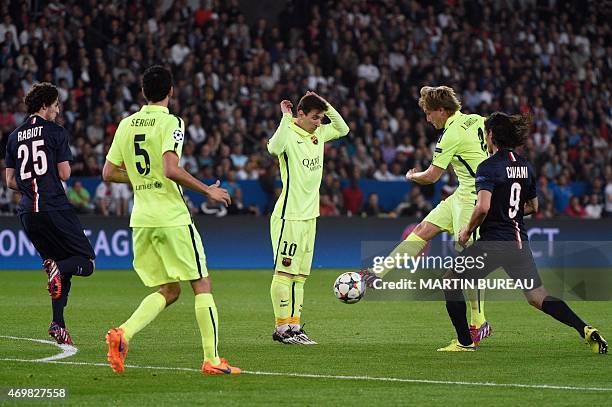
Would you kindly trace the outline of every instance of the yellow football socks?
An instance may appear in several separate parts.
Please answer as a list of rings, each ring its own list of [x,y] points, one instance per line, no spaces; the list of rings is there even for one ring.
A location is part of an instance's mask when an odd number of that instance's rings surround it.
[[[484,290],[476,289],[466,289],[465,292],[467,296],[470,307],[470,325],[474,325],[478,328],[486,321],[484,311]]]
[[[270,291],[271,298],[273,306],[276,325],[278,330],[286,330],[289,326],[291,293],[292,283],[292,279],[286,276],[275,274],[272,280]]]
[[[204,354],[204,362],[210,362],[215,366],[220,364],[220,360],[218,354],[218,333],[219,323],[217,309],[212,294],[208,293],[203,293],[195,296],[195,310],[196,318],[202,338],[202,343]]]
[[[124,337],[129,342],[133,336],[148,325],[152,321],[156,318],[158,314],[164,310],[166,306],[166,299],[161,293],[157,292],[151,294],[144,299],[136,310],[126,322],[119,327],[124,329]]]
[[[414,257],[419,255],[427,244],[427,242],[420,237],[414,233],[410,233],[408,237],[395,248],[387,257],[394,258],[398,254],[402,255],[406,254],[411,257]],[[383,266],[384,268],[381,273],[377,273],[378,277],[382,278],[386,275],[391,271],[395,269],[395,267],[388,268]]]
[[[305,277],[295,276],[292,282],[292,297],[290,301],[290,308],[289,325],[292,330],[298,330],[301,328],[300,323],[301,311],[302,311],[304,295],[304,287],[306,279]]]

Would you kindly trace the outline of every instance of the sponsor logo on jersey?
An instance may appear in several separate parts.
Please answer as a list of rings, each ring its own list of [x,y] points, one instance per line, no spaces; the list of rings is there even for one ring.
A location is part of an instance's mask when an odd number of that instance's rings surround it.
[[[302,160],[302,164],[311,171],[316,171],[322,168],[319,157],[314,157],[316,158],[305,158]]]
[[[163,185],[160,181],[154,181],[156,182],[135,185],[134,191],[138,191],[148,190],[155,189],[161,189]]]

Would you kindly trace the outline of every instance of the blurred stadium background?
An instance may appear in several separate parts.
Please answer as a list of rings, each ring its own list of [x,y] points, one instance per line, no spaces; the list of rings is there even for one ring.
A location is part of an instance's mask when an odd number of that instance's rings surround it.
[[[62,0],[0,0],[0,215],[0,269],[2,273],[0,352],[0,394],[11,388],[67,388],[69,406],[186,404],[267,405],[294,402],[309,405],[569,405],[610,405],[610,360],[590,353],[574,332],[537,313],[525,301],[488,301],[486,309],[496,333],[476,353],[455,355],[435,351],[453,332],[441,303],[433,301],[370,301],[348,306],[337,301],[330,289],[339,272],[359,267],[364,241],[396,241],[458,185],[453,174],[432,187],[417,187],[403,179],[407,169],[428,167],[437,135],[416,104],[421,85],[451,85],[461,97],[464,112],[487,114],[496,110],[533,115],[531,137],[523,152],[536,165],[541,212],[526,223],[540,267],[556,261],[548,271],[553,283],[563,282],[572,299],[591,299],[603,287],[605,301],[572,301],[572,307],[609,336],[612,331],[610,265],[612,234],[612,96],[611,1],[586,0]],[[187,136],[181,164],[198,178],[211,182],[218,178],[231,193],[234,204],[226,210],[205,204],[199,196],[188,193],[189,203],[204,244],[221,316],[222,353],[247,372],[233,380],[200,377],[201,339],[193,319],[193,297],[186,293],[130,346],[130,371],[118,377],[106,366],[104,332],[127,317],[147,291],[132,271],[131,233],[127,224],[133,193],[126,187],[101,182],[100,171],[119,120],[143,105],[138,76],[154,62],[173,69],[176,93],[170,109],[186,121]],[[75,283],[68,310],[69,326],[80,351],[66,360],[43,363],[54,351],[45,337],[49,311],[40,258],[24,234],[15,211],[19,196],[6,188],[3,160],[7,135],[25,118],[24,96],[34,83],[48,80],[60,87],[61,123],[69,130],[74,157],[73,174],[66,188],[96,251],[98,273]],[[321,344],[315,347],[284,347],[270,340],[271,318],[269,287],[273,261],[269,233],[269,214],[280,188],[277,162],[264,148],[281,118],[278,104],[284,97],[295,102],[310,88],[334,103],[352,129],[347,137],[327,145],[314,261],[304,317],[309,334]],[[566,268],[555,241],[586,241],[579,248],[579,267],[601,268],[607,278],[588,283],[566,279]]]
[[[418,220],[457,186],[455,177],[447,174],[437,186],[419,187],[403,180],[407,169],[428,167],[437,135],[416,104],[421,85],[451,85],[461,97],[464,111],[486,114],[496,110],[533,115],[532,137],[523,151],[537,167],[541,211],[532,224],[546,238],[543,228],[571,224],[570,232],[580,224],[559,218],[599,218],[612,215],[611,85],[612,57],[609,2],[537,0],[495,1],[456,0],[422,1],[397,0],[377,1],[237,1],[8,1],[0,5],[0,151],[4,152],[7,135],[25,118],[24,95],[35,82],[50,81],[61,87],[62,123],[70,132],[74,157],[73,176],[66,187],[69,198],[81,213],[114,218],[104,221],[86,216],[85,225],[94,229],[103,223],[109,236],[126,226],[133,196],[128,187],[101,182],[100,172],[118,122],[144,103],[139,84],[139,76],[148,65],[161,62],[174,71],[176,93],[170,109],[185,120],[188,132],[181,164],[201,180],[220,179],[235,203],[227,209],[207,205],[199,195],[188,193],[189,204],[206,238],[207,222],[225,237],[242,235],[239,229],[257,230],[258,253],[269,250],[266,219],[280,190],[277,161],[264,148],[280,119],[278,103],[283,97],[296,101],[310,88],[332,101],[352,128],[349,136],[326,146],[324,178],[321,188],[321,205],[322,223],[339,233],[360,230],[367,224],[369,233],[345,235],[345,243],[373,238],[398,239],[406,225]],[[14,215],[19,196],[5,186],[4,163],[0,160],[0,211],[3,215],[0,253],[5,260],[20,250],[19,225],[8,217]],[[233,230],[209,218],[247,215],[255,219],[232,221]],[[363,218],[406,218],[373,222]],[[321,266],[338,267],[338,263],[318,262]]]
[[[223,225],[210,219],[246,213],[252,218],[230,223],[244,227],[259,244],[245,264],[212,261],[212,266],[270,267],[266,219],[280,190],[277,161],[264,148],[279,122],[279,101],[286,98],[296,101],[310,88],[332,101],[352,128],[348,137],[326,146],[324,178],[321,188],[321,215],[339,220],[320,224],[331,232],[318,238],[317,246],[328,249],[315,264],[326,267],[348,266],[348,257],[357,260],[359,240],[397,240],[408,223],[418,221],[458,184],[452,173],[434,186],[419,187],[403,180],[407,169],[428,167],[437,135],[416,103],[421,85],[451,85],[461,96],[464,111],[487,114],[496,110],[533,116],[531,137],[523,152],[537,165],[540,211],[530,232],[549,240],[581,239],[580,224],[558,218],[599,218],[612,215],[611,85],[612,62],[610,2],[537,0],[511,1],[350,1],[297,0],[291,1],[86,1],[4,1],[0,7],[0,152],[2,157],[7,136],[25,117],[24,95],[35,82],[48,81],[60,86],[61,122],[70,132],[74,155],[73,176],[66,187],[70,200],[83,215],[111,216],[115,219],[84,221],[95,245],[102,229],[108,238],[109,258],[121,258],[121,262],[99,263],[101,267],[130,268],[127,254],[111,239],[128,240],[127,222],[133,195],[127,186],[101,182],[100,172],[118,122],[144,103],[138,79],[146,66],[161,62],[173,70],[176,92],[170,109],[185,120],[188,131],[181,164],[199,179],[222,181],[235,202],[227,209],[208,205],[199,195],[188,193],[188,202],[207,241],[208,252],[220,251],[219,259],[227,259],[227,241],[241,232],[215,234]],[[10,262],[37,261],[31,247],[26,251],[17,223],[5,217],[0,251],[8,268]],[[20,196],[6,187],[2,160],[0,182],[0,213],[13,216]],[[360,218],[407,217],[404,221],[355,222]],[[104,258],[104,243],[96,251]],[[592,238],[606,240],[605,233]]]

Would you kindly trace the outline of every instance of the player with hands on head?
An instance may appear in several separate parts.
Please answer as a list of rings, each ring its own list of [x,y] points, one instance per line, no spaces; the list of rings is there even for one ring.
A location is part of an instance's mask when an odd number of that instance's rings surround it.
[[[338,112],[323,98],[309,90],[300,100],[297,107],[297,117],[292,117],[293,102],[284,99],[280,103],[282,118],[278,128],[268,142],[268,151],[278,157],[283,188],[270,219],[270,230],[274,259],[274,273],[270,290],[276,325],[272,336],[273,340],[287,344],[313,345],[317,343],[308,337],[301,324],[301,316],[304,299],[304,285],[311,271],[316,229],[316,219],[319,215],[319,191],[322,178],[324,158],[324,144],[349,134],[349,128]],[[329,125],[321,123],[325,115],[330,121]]]

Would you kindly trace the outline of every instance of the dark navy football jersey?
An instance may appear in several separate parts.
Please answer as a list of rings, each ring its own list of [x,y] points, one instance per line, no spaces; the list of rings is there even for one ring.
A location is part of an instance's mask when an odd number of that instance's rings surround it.
[[[68,200],[60,179],[57,168],[58,163],[66,161],[72,161],[72,155],[68,142],[68,135],[64,128],[37,115],[32,115],[10,134],[7,142],[6,155],[6,166],[15,169],[15,178],[22,197],[18,210],[19,214],[30,212],[44,212],[49,211],[71,209],[72,207]]]
[[[504,149],[498,151],[478,166],[476,176],[476,191],[486,190],[492,192],[491,205],[488,214],[479,229],[480,240],[487,241],[527,241],[527,233],[523,222],[524,210],[524,203],[536,197],[536,182],[535,173],[528,161],[511,150]]]

